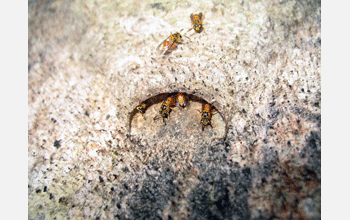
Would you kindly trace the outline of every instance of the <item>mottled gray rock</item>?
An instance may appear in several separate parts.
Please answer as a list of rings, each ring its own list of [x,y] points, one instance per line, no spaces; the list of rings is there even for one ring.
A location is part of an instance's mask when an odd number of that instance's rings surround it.
[[[214,3],[209,1],[156,3],[147,1],[123,2],[29,1],[28,80],[28,219],[274,219],[320,219],[321,205],[321,1],[269,1],[257,2],[245,1]],[[166,122],[154,119],[158,114],[162,102],[155,103],[148,108],[143,117],[137,113],[130,121],[130,115],[139,103],[158,94],[180,92],[191,94],[214,105],[218,112],[212,118],[213,129],[208,126],[202,131],[201,120],[201,103],[193,99],[186,108],[175,107]],[[167,36],[182,29],[183,41],[173,53],[161,57],[156,48]],[[205,12],[203,33],[186,32],[190,27],[190,13]]]

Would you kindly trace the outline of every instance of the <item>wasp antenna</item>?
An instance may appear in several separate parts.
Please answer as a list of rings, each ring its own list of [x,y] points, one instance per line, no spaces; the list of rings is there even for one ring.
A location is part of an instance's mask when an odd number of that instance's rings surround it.
[[[191,42],[191,39],[185,35],[182,36],[184,36],[190,40]]]

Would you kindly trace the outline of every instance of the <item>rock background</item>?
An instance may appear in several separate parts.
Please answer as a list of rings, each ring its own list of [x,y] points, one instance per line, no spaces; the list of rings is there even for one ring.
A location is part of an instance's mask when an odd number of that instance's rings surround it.
[[[28,40],[28,219],[269,219],[321,219],[321,1],[183,1],[162,3],[151,1],[29,1]],[[186,109],[175,108],[166,124],[152,119],[158,114],[160,103],[150,107],[143,118],[137,113],[128,130],[128,114],[142,101],[158,93],[182,91],[200,96],[217,107],[220,113],[213,116],[213,128],[201,129],[199,109],[202,105],[193,101]],[[156,48],[167,36],[184,28],[184,44],[167,56],[160,56]],[[185,33],[190,27],[189,14],[205,12],[205,31],[199,34],[192,31]]]

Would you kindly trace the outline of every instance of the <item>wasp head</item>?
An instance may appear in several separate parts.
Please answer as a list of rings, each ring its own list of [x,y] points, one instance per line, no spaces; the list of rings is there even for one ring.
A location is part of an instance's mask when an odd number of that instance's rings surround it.
[[[168,118],[169,117],[169,113],[165,111],[160,111],[160,116],[163,118]]]
[[[206,118],[202,118],[201,121],[202,124],[206,126],[206,125],[210,124],[210,119]]]

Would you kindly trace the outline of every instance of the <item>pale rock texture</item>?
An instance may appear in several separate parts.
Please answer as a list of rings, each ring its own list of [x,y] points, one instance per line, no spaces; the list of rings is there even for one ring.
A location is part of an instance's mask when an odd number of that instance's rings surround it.
[[[321,219],[321,1],[148,1],[58,1],[29,1],[28,83],[28,219]],[[193,94],[216,106],[219,112],[212,117],[213,128],[207,127],[202,131],[200,120],[201,103],[193,102],[185,108],[174,108],[166,122],[154,119],[158,114],[161,103],[152,105],[143,116],[136,114],[129,130],[129,115],[140,102],[157,94],[178,91]],[[160,56],[157,47],[169,34],[182,30],[184,43],[167,56]],[[205,13],[203,33],[185,32],[191,27],[190,13]]]

